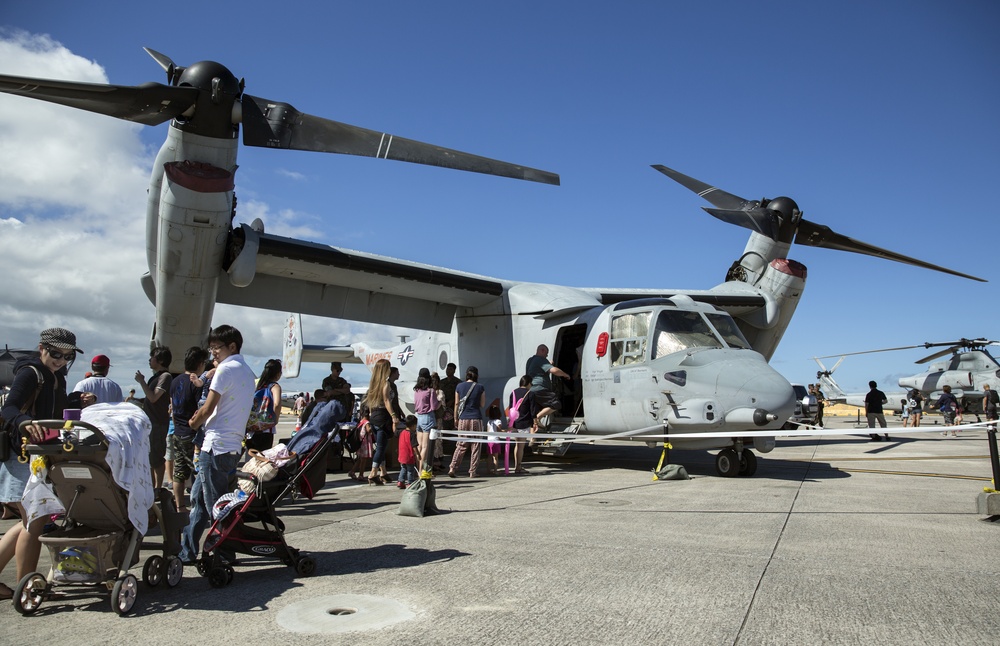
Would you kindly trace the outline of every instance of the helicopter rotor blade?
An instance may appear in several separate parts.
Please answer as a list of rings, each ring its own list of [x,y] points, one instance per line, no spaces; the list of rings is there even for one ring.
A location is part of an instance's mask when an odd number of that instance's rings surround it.
[[[148,47],[142,47],[162,68],[166,72],[168,79],[169,85],[176,85],[177,80],[185,68],[177,66],[170,57],[154,50]]]
[[[151,82],[138,86],[122,86],[0,75],[0,92],[41,100],[146,125],[158,125],[179,116],[195,103],[199,93],[199,89],[188,87],[173,87]]]
[[[709,213],[720,220],[755,231],[777,242],[792,242],[806,246],[820,247],[872,256],[925,268],[981,282],[988,282],[984,279],[959,272],[859,241],[833,231],[830,227],[805,220],[794,201],[786,197],[779,197],[772,200],[748,201],[662,165],[652,165],[653,168],[712,203],[716,208],[703,207]]]
[[[926,348],[926,344],[917,344],[919,345],[904,346],[891,348],[877,349],[873,350],[848,353],[843,353],[832,355],[828,355],[820,357],[815,357],[815,359],[823,359],[828,358],[852,356],[866,354],[904,350],[919,348]]]
[[[489,174],[555,185],[559,185],[560,179],[557,174],[474,155],[310,115],[300,112],[288,103],[277,102],[244,94],[242,103],[243,141],[244,145],[345,154],[380,158]]]
[[[926,363],[947,355],[952,353],[961,348],[961,346],[955,345],[927,356],[919,360],[915,361],[915,363],[920,364]]]
[[[656,164],[652,167],[703,198],[719,209],[728,210],[743,210],[754,203],[688,176],[660,164]],[[738,223],[719,217],[725,221],[736,224]]]
[[[835,232],[825,225],[819,225],[803,219],[799,224],[794,242],[801,245],[825,248],[856,253],[881,258],[937,271],[981,282],[988,282],[981,278],[956,271],[859,241],[844,235]]]

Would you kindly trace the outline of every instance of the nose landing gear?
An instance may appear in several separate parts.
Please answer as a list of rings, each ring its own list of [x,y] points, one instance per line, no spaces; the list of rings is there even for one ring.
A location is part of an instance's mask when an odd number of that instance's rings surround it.
[[[716,468],[719,475],[725,477],[749,477],[755,474],[757,467],[757,461],[756,457],[750,449],[742,447],[742,443],[738,443],[736,448],[726,448],[719,452],[716,457]]]

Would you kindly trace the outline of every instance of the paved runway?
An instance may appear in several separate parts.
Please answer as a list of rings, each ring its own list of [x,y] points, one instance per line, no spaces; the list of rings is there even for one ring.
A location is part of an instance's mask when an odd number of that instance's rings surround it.
[[[177,588],[140,586],[134,615],[118,618],[106,597],[74,602],[47,601],[33,617],[20,617],[6,601],[0,607],[5,644],[188,643],[245,644],[354,644],[361,646],[428,644],[990,644],[1000,643],[1000,523],[986,522],[976,514],[975,497],[990,481],[985,431],[969,432],[958,438],[892,432],[893,442],[869,442],[867,436],[781,439],[773,453],[761,455],[756,477],[727,479],[716,476],[711,453],[673,451],[672,462],[686,465],[691,481],[652,481],[659,450],[622,444],[574,447],[565,458],[529,461],[529,477],[435,478],[440,515],[420,519],[397,516],[399,489],[355,484],[342,472],[329,474],[328,485],[313,501],[283,507],[289,544],[312,554],[319,563],[315,576],[297,579],[291,569],[268,560],[238,568],[231,586],[215,590],[189,567]],[[0,580],[13,584],[13,566],[7,567]],[[831,424],[853,427],[853,420],[831,420]]]

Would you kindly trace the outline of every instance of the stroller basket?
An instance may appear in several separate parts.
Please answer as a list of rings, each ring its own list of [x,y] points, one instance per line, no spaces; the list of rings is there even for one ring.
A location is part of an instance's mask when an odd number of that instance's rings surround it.
[[[40,537],[40,541],[48,548],[52,563],[53,580],[62,583],[98,583],[114,577],[112,573],[118,569],[115,564],[123,562],[127,545],[123,532],[109,532],[83,527],[73,527],[48,532]],[[133,555],[132,563],[124,564],[126,569],[138,561],[138,552]]]

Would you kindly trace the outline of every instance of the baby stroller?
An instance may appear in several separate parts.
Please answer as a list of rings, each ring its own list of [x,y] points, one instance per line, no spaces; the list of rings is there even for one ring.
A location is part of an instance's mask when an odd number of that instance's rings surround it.
[[[309,423],[292,438],[287,447],[296,457],[281,467],[272,479],[265,481],[252,474],[241,471],[236,473],[239,480],[253,483],[249,494],[241,490],[225,496],[216,503],[214,512],[217,517],[208,531],[201,556],[195,563],[199,575],[207,576],[212,587],[224,587],[233,581],[233,553],[274,558],[293,568],[299,576],[310,576],[315,572],[316,563],[313,558],[300,554],[299,550],[288,545],[284,536],[285,526],[274,510],[281,502],[301,496],[310,500],[325,484],[327,458],[337,429],[335,423],[345,415],[340,402],[328,402],[311,418]]]
[[[47,429],[52,438],[45,443],[21,447],[24,460],[30,454],[45,462],[46,478],[65,513],[60,526],[41,535],[40,541],[48,549],[52,565],[47,576],[36,571],[20,579],[13,596],[14,608],[23,615],[34,614],[44,601],[55,597],[53,587],[65,585],[70,591],[62,597],[85,596],[110,590],[112,609],[122,616],[132,610],[137,596],[137,578],[128,570],[138,562],[143,535],[148,529],[153,500],[148,463],[148,418],[135,406],[97,405],[118,419],[118,429],[131,427],[143,440],[133,447],[113,432],[110,439],[98,426],[84,421],[49,420],[34,422]],[[158,518],[163,524],[163,553],[147,560],[143,575],[147,584],[154,585],[165,579],[171,588],[180,582],[184,567],[178,557],[181,523],[169,499],[169,510],[154,509],[153,525]],[[133,474],[142,474],[127,483],[128,490],[119,483]],[[126,460],[135,466],[130,469],[120,468]],[[109,446],[116,448],[109,461]],[[26,491],[25,506],[29,509],[29,497]]]

